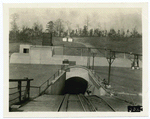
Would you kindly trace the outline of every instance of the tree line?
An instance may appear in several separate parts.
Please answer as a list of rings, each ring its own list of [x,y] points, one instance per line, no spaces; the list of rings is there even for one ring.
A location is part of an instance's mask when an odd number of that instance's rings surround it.
[[[42,37],[42,34],[45,33],[49,33],[54,37],[63,37],[67,36],[76,37],[109,37],[113,39],[121,39],[127,37],[133,37],[137,38],[138,37],[142,37],[142,34],[138,33],[137,28],[135,27],[132,29],[131,30],[127,29],[126,31],[122,28],[123,29],[118,29],[117,31],[113,28],[112,28],[109,30],[99,28],[99,26],[96,28],[90,28],[89,30],[89,18],[87,17],[85,21],[85,25],[81,27],[77,24],[75,29],[71,28],[71,22],[69,21],[63,21],[62,19],[58,19],[55,21],[49,21],[46,25],[46,30],[44,31],[42,24],[38,22],[33,23],[32,27],[30,27],[23,25],[22,28],[19,28],[17,24],[17,21],[19,18],[18,14],[14,14],[10,17],[12,17],[11,25],[11,29],[9,32],[9,37],[10,41],[12,40],[27,41],[27,40],[29,41],[34,38],[37,37]]]

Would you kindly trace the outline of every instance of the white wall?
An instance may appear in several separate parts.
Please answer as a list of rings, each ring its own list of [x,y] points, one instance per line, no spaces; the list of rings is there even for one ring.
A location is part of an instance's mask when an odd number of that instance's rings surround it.
[[[31,63],[33,63],[37,64],[35,63],[39,64],[44,60],[50,60],[50,59],[52,56],[52,48],[50,47],[31,47],[30,53],[31,59]]]

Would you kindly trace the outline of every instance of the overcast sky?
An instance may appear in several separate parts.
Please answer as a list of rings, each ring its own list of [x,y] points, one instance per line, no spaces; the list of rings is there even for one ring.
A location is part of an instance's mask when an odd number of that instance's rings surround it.
[[[31,28],[34,22],[38,22],[42,24],[44,29],[46,28],[46,24],[50,21],[54,21],[60,18],[61,19],[64,21],[70,21],[71,23],[71,28],[76,29],[77,27],[77,23],[82,29],[85,24],[86,17],[89,16],[90,23],[89,24],[89,29],[91,28],[95,28],[100,27],[101,29],[105,29],[110,30],[108,29],[113,28],[116,30],[123,28],[125,29],[129,29],[131,30],[136,26],[138,31],[141,33],[142,31],[142,10],[137,8],[112,8],[67,8],[26,8],[28,9],[22,8],[12,8],[9,10],[10,20],[11,23],[11,15],[15,13],[16,13],[20,16],[19,17],[17,21],[18,26],[21,28],[22,25],[25,25]]]

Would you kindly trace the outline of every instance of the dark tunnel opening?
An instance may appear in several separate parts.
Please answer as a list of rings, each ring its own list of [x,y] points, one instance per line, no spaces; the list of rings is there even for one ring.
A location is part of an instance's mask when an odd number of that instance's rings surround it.
[[[80,93],[84,94],[87,88],[88,84],[88,82],[84,79],[80,77],[72,77],[68,79],[65,81],[65,94],[68,94],[66,93],[71,94],[80,94]]]

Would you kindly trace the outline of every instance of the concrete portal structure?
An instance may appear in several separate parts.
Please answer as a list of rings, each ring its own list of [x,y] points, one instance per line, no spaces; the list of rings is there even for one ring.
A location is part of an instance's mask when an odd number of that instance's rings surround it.
[[[82,93],[86,95],[95,95],[99,96],[106,95],[107,93],[104,88],[103,84],[97,79],[96,78],[92,71],[86,68],[87,67],[79,66],[71,66],[67,68],[66,68],[64,72],[63,72],[57,77],[52,81],[52,85],[45,91],[46,94],[55,95],[60,95],[68,93],[73,94],[77,94]]]
[[[96,95],[100,96],[102,95],[106,95],[106,92],[100,85],[101,82],[98,81],[93,73],[88,68],[81,66],[71,66],[67,68],[66,71],[66,80],[70,80],[68,79],[75,77],[74,80],[76,80],[78,76],[79,77],[83,79],[88,82],[88,85],[86,91],[90,91],[91,93],[91,95]],[[87,94],[86,92],[85,94]]]

